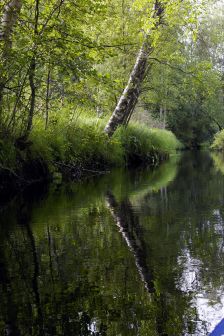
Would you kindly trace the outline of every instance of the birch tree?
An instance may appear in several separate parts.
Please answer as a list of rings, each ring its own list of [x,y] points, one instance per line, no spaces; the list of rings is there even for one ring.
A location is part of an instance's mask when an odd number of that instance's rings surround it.
[[[139,97],[141,85],[144,79],[146,73],[148,62],[148,58],[149,54],[153,51],[153,48],[150,39],[150,31],[146,35],[143,43],[138,54],[135,64],[128,81],[127,85],[124,90],[112,115],[108,123],[105,128],[105,132],[110,136],[112,136],[117,127],[121,124],[128,120],[135,107]],[[157,19],[155,27],[158,27],[161,23],[162,16],[163,12],[163,8],[160,2],[156,0],[154,7],[153,14],[153,18]]]
[[[3,13],[1,21],[1,32],[0,37],[4,44],[3,49],[3,55],[7,54],[7,50],[11,47],[12,42],[11,39],[13,31],[13,29],[17,21],[22,5],[22,1],[20,0],[13,0],[11,1],[6,3],[6,4],[3,10]]]
[[[3,96],[3,92],[5,84],[7,77],[5,73],[5,68],[7,67],[8,59],[8,55],[12,45],[12,40],[13,28],[15,27],[22,5],[22,1],[20,0],[13,0],[8,2],[7,2],[3,9],[3,14],[1,20],[1,24],[0,41],[2,41],[2,68],[0,71],[0,107],[1,109],[1,105]]]
[[[104,131],[111,137],[119,125],[128,123],[139,98],[141,90],[141,86],[147,73],[147,70],[150,69],[149,56],[155,51],[157,42],[163,26],[176,25],[174,24],[180,25],[180,19],[178,15],[181,17],[180,13],[183,11],[188,19],[193,22],[191,15],[192,14],[187,12],[191,7],[187,1],[183,4],[181,0],[175,2],[162,0],[157,0],[153,2],[146,1],[145,5],[148,6],[148,15],[145,26],[148,29],[144,29],[144,39],[141,47],[139,51],[132,71],[127,84],[108,123],[107,124]]]

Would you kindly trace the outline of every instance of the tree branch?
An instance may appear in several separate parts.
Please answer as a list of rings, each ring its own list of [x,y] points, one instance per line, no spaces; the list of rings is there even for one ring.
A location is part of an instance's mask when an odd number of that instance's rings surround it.
[[[169,66],[172,69],[174,69],[179,71],[183,73],[188,75],[192,75],[194,76],[196,75],[192,72],[190,72],[183,70],[184,69],[178,67],[171,64],[166,61],[159,60],[158,58],[154,57],[149,57],[149,60],[153,60],[161,64]]]

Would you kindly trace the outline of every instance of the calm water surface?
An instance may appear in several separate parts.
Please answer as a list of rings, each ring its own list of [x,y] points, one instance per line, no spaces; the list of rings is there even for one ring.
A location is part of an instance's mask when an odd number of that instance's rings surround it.
[[[52,185],[50,189],[39,192],[32,190],[19,197],[0,212],[0,335],[23,335],[108,336],[207,335],[218,336],[224,334],[224,177],[217,167],[221,166],[220,159],[213,160],[207,153],[185,153],[182,157],[174,157],[168,162],[153,170],[115,171],[106,176],[94,178],[86,182],[59,187]]]

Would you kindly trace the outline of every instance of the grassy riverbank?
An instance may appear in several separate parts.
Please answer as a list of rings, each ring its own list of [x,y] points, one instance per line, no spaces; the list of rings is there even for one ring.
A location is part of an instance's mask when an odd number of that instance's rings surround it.
[[[223,151],[224,153],[224,130],[223,130],[219,132],[215,135],[214,140],[211,146],[211,149],[219,151]]]
[[[110,140],[103,132],[104,122],[100,120],[91,118],[83,118],[68,124],[62,121],[58,121],[50,125],[46,131],[41,123],[36,123],[24,149],[14,146],[13,140],[8,138],[0,142],[0,152],[1,174],[5,182],[8,180],[16,180],[20,183],[27,181],[36,181],[44,178],[61,180],[63,177],[76,178],[89,174],[106,170],[111,167],[128,165],[145,164],[157,164],[166,158],[181,145],[172,132],[164,130],[156,129],[151,129],[139,123],[132,123],[126,128],[120,128]]]

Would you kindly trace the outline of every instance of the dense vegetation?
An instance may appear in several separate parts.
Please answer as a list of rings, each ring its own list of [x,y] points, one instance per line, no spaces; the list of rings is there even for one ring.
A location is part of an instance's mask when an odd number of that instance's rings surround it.
[[[219,132],[215,135],[214,140],[211,146],[211,147],[213,150],[222,151],[224,150],[224,132],[223,130]]]
[[[96,168],[128,162],[134,159],[156,161],[178,146],[177,140],[168,132],[160,130],[149,130],[148,128],[168,129],[174,133],[186,147],[194,147],[211,140],[214,134],[223,127],[223,38],[221,2],[204,2],[157,0],[118,0],[112,1],[84,0],[52,0],[48,1],[34,0],[13,0],[0,2],[0,53],[0,162],[3,170],[13,175],[18,175],[18,169],[32,172],[35,179],[35,170],[49,172],[59,171],[63,166],[77,171],[77,167]],[[131,126],[127,127],[131,118],[134,122]],[[111,115],[110,124],[106,123]],[[115,132],[119,125],[123,126]]]

